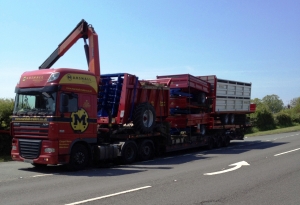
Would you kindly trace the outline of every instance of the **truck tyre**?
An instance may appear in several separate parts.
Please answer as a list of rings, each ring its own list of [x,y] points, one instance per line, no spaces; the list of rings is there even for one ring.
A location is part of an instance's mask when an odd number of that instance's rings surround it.
[[[229,117],[229,123],[233,125],[235,122],[235,115],[234,114],[230,114]]]
[[[215,148],[220,148],[222,145],[222,137],[220,136],[215,136]]]
[[[88,165],[89,161],[89,156],[87,148],[84,145],[80,144],[76,144],[72,149],[70,157],[69,165],[68,163],[67,168],[72,171],[82,170],[83,169]]]
[[[227,125],[229,120],[229,118],[228,114],[225,114],[221,115],[221,122],[223,125]]]
[[[224,136],[223,146],[226,147],[228,147],[230,143],[230,137],[228,136]]]
[[[214,148],[214,139],[210,137],[209,139],[208,137],[208,142],[206,147],[209,151],[210,150]]]
[[[147,103],[142,103],[138,105],[137,106],[134,113],[133,118],[133,123],[136,130],[141,132],[142,133],[147,134],[152,132],[154,128],[155,124],[156,115],[155,111],[153,107],[150,103],[146,102]]]
[[[137,146],[135,142],[133,141],[126,141],[122,147],[121,154],[122,163],[124,164],[128,164],[132,163],[136,160],[137,154]]]
[[[145,161],[153,158],[154,154],[154,145],[152,141],[150,140],[143,140],[141,144],[140,144],[138,149],[139,159],[143,161]]]

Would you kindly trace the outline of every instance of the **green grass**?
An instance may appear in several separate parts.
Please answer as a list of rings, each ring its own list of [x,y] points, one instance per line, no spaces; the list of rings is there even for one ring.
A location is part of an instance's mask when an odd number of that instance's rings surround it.
[[[300,125],[295,126],[283,128],[280,128],[272,130],[266,131],[261,131],[249,134],[246,134],[245,137],[252,137],[264,135],[278,134],[282,133],[286,133],[291,132],[300,131]]]
[[[10,155],[6,155],[4,156],[0,156],[0,162],[5,162],[12,161],[12,160]]]

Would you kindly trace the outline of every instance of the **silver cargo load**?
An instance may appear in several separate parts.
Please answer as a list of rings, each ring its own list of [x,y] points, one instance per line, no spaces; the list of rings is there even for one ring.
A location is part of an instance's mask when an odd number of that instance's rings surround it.
[[[211,84],[212,93],[214,94],[215,100],[215,107],[212,109],[216,112],[250,112],[251,88],[252,83],[248,83],[236,81],[222,79],[218,79],[216,76],[212,75],[213,76],[197,76],[201,79],[207,81]]]

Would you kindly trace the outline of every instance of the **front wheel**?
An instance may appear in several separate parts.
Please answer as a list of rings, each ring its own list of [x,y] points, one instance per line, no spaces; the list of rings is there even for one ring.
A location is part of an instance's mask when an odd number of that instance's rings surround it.
[[[72,149],[71,153],[70,158],[69,164],[67,166],[69,170],[74,171],[80,170],[85,168],[86,167],[87,167],[89,160],[89,156],[87,148],[84,145],[80,144],[76,144]]]

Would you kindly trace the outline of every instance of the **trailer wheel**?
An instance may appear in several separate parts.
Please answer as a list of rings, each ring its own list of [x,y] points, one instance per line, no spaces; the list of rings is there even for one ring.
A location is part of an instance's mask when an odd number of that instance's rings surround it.
[[[222,124],[227,125],[228,124],[229,118],[228,114],[225,114],[221,115],[221,120]]]
[[[228,147],[230,143],[230,137],[229,136],[225,136],[224,138],[223,145],[224,147]]]
[[[139,153],[139,158],[144,161],[151,159],[154,155],[154,146],[152,141],[150,140],[144,140],[139,146],[138,155]]]
[[[222,145],[222,137],[220,136],[215,136],[215,146],[216,148],[220,148]]]
[[[212,138],[208,138],[208,142],[207,146],[206,146],[208,150],[210,150],[214,148],[214,139]]]
[[[155,111],[153,107],[150,103],[146,102],[147,103],[142,103],[138,105],[137,106],[134,113],[133,118],[133,122],[135,129],[141,132],[146,134],[152,132],[155,125],[155,121],[156,117]]]
[[[137,146],[135,142],[133,141],[126,141],[124,145],[122,146],[121,155],[122,161],[124,164],[128,164],[132,163],[136,160],[137,154]]]
[[[75,171],[83,169],[88,165],[89,160],[89,156],[87,148],[84,145],[80,144],[76,144],[72,149],[70,157],[69,165],[68,163],[67,168],[72,171]]]

